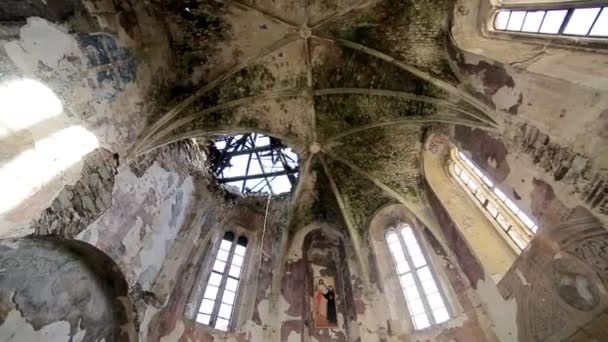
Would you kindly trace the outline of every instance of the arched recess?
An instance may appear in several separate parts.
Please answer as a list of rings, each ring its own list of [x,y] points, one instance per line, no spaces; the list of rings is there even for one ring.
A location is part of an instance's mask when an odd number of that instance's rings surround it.
[[[129,297],[127,284],[124,277],[113,260],[92,245],[76,240],[68,240],[57,237],[38,237],[0,240],[0,323],[0,341],[32,341],[36,340],[63,341],[137,341],[137,336],[133,303]]]
[[[447,135],[435,133],[430,135],[427,139],[422,153],[423,159],[422,164],[429,202],[437,216],[444,234],[448,239],[450,247],[453,251],[472,285],[476,288],[478,280],[484,280],[487,274],[496,284],[503,277],[516,259],[517,254],[492,225],[481,210],[477,207],[450,175],[447,168],[452,143]]]
[[[378,318],[379,321],[386,321],[389,325],[389,331],[395,336],[408,335],[427,338],[431,338],[441,332],[455,321],[462,322],[464,318],[462,314],[468,308],[468,299],[464,293],[458,294],[454,291],[451,276],[445,271],[448,258],[447,252],[442,248],[437,239],[417,218],[411,211],[401,204],[391,204],[383,207],[373,216],[370,222],[370,244],[373,250],[377,264],[379,282],[378,287],[385,297],[379,302],[385,306],[385,310],[377,310],[379,314],[384,313],[384,317]],[[408,224],[416,233],[416,237],[426,259],[435,275],[438,287],[442,293],[451,318],[446,322],[435,325],[423,331],[415,331],[410,319],[410,314],[407,310],[407,306],[391,254],[386,242],[386,234],[390,228],[396,228],[402,224]]]
[[[298,340],[307,341],[311,339],[322,340],[354,341],[361,336],[357,323],[358,315],[363,314],[356,303],[351,274],[352,267],[356,264],[352,249],[348,246],[349,241],[345,235],[332,226],[324,224],[311,224],[301,229],[296,233],[291,241],[281,290],[281,294],[286,301],[287,307],[281,310],[280,340],[285,341],[294,338]],[[328,328],[317,328],[315,318],[315,294],[319,277],[329,277],[335,279],[335,298],[337,322],[337,326]]]
[[[224,219],[210,226],[204,226],[200,228],[205,232],[201,237],[198,244],[200,246],[191,260],[196,268],[194,282],[189,285],[187,281],[183,286],[190,292],[185,308],[172,308],[178,312],[184,310],[185,319],[190,319],[194,325],[202,330],[212,331],[212,328],[195,322],[197,313],[214,260],[225,232],[232,232],[237,236],[247,237],[247,253],[242,266],[243,268],[240,278],[230,332],[239,332],[245,323],[250,320],[256,311],[257,293],[258,283],[261,271],[260,264],[263,260],[261,247],[263,230],[263,218],[245,207],[238,207],[228,213]]]

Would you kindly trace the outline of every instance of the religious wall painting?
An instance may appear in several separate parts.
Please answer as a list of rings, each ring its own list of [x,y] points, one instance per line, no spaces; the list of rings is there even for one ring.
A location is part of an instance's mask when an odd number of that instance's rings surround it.
[[[326,276],[324,277],[314,277],[314,282],[313,315],[315,326],[316,329],[329,328],[334,328],[338,327],[337,320],[336,293],[335,278]]]

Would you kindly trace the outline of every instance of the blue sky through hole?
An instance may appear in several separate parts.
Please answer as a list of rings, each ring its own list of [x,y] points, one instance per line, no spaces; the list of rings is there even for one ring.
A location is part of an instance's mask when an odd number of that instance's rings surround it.
[[[290,147],[281,146],[271,150],[270,147],[280,142],[265,135],[252,133],[220,138],[214,141],[216,147],[220,153],[225,152],[229,159],[227,166],[217,174],[219,180],[242,176],[267,174],[286,171],[285,165],[293,170],[297,170],[299,161],[296,153]],[[259,193],[266,194],[270,192],[274,195],[290,192],[293,188],[288,175],[276,175],[265,177],[228,182],[224,183],[232,186],[245,193]],[[249,153],[245,151],[255,149],[258,153]],[[297,178],[298,172],[293,174]]]

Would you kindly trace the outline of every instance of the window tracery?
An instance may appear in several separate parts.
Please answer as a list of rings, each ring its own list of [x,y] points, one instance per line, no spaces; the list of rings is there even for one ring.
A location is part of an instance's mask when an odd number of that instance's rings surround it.
[[[596,38],[608,38],[608,7],[604,6],[584,4],[579,4],[568,7],[556,7],[512,8],[498,9],[493,17],[493,27],[496,31],[544,35],[585,37]]]
[[[211,326],[219,330],[228,331],[234,315],[234,308],[237,298],[240,280],[245,257],[247,250],[248,239],[244,236],[235,237],[237,236],[231,231],[225,233],[213,262],[211,271],[208,277],[203,296],[199,306],[196,321],[203,324]]]
[[[433,270],[418,241],[412,228],[408,224],[403,224],[397,228],[390,230],[386,235],[386,241],[394,261],[395,267],[415,330],[424,329],[436,324],[444,322],[451,318],[446,305],[444,297],[439,287]]]
[[[494,184],[494,182],[482,171],[464,154],[454,147],[451,153],[451,161],[449,167],[449,172],[460,186],[475,199],[474,202],[491,218],[494,225],[503,236],[515,246],[518,252],[525,248],[538,228],[534,221],[526,214]]]

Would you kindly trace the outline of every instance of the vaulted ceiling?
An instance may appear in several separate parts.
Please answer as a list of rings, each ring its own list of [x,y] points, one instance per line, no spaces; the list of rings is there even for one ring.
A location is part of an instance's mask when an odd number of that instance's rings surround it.
[[[327,0],[191,1],[166,4],[167,20],[180,70],[179,91],[170,101],[171,107],[153,122],[136,145],[133,154],[141,154],[163,145],[186,138],[197,138],[251,131],[264,133],[281,139],[299,151],[302,163],[299,184],[293,195],[291,226],[300,226],[317,219],[343,218],[352,235],[363,231],[371,214],[385,203],[393,201],[409,203],[419,200],[421,190],[420,155],[425,129],[461,125],[496,131],[498,125],[491,110],[461,87],[450,69],[445,48],[447,30],[454,4],[452,0],[414,1],[385,0],[381,1]]]

